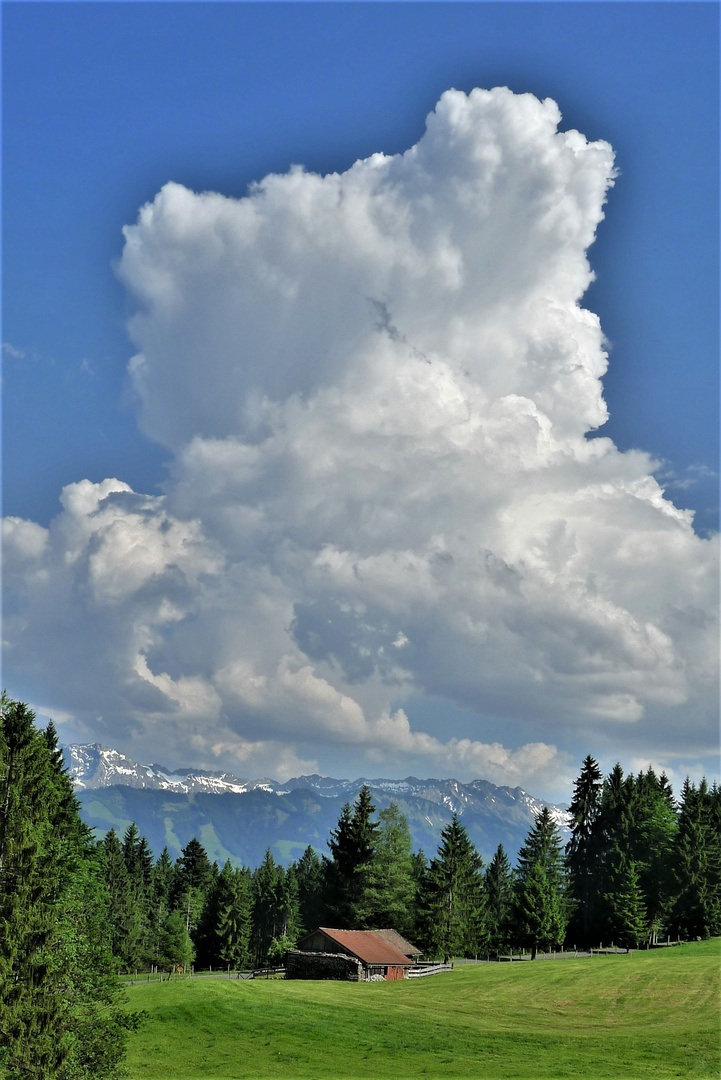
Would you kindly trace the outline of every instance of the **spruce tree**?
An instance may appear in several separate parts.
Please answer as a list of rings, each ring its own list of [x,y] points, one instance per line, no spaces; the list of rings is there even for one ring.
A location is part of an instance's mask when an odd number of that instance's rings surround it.
[[[126,950],[128,954],[127,960],[129,967],[134,968],[149,961],[152,951],[152,936],[151,919],[153,879],[153,857],[145,837],[141,837],[134,822],[127,827],[122,843],[122,853],[126,868],[132,912],[132,927],[131,934],[134,947],[131,952],[129,944]]]
[[[172,910],[165,915],[159,932],[157,954],[157,965],[160,970],[172,971],[178,968],[185,970],[192,964],[195,954],[193,943],[187,929],[185,912],[179,910]]]
[[[353,928],[353,906],[352,885],[355,866],[356,851],[352,835],[352,813],[350,803],[345,803],[342,808],[336,828],[331,830],[328,846],[332,857],[324,860],[324,874],[326,886],[324,921],[339,928]]]
[[[35,715],[25,704],[8,700],[4,694],[1,702],[2,732],[0,743],[0,980],[3,990],[0,1000],[0,1043],[9,1077],[46,1079],[57,1075],[69,1052],[68,1040],[62,1026],[61,976],[50,961],[58,936],[57,906],[66,878],[68,850],[54,831],[58,802],[49,747],[34,725]]]
[[[62,1002],[62,1025],[69,1056],[59,1074],[62,1080],[109,1080],[124,1075],[122,1064],[128,1031],[138,1028],[140,1017],[124,1008],[125,994],[116,977],[108,932],[109,898],[102,874],[101,855],[88,845],[60,898],[57,909],[57,936],[51,959]]]
[[[375,852],[379,827],[378,823],[372,820],[375,809],[370,790],[367,785],[363,785],[358,795],[355,805],[351,823],[351,835],[355,848],[355,857],[356,867],[368,865],[371,861]]]
[[[152,895],[155,903],[162,900],[169,906],[174,884],[174,866],[167,845],[166,845],[154,866],[152,880]]]
[[[571,822],[571,837],[566,847],[566,856],[569,875],[569,886],[574,906],[569,929],[572,939],[586,945],[597,935],[601,909],[599,890],[599,875],[602,853],[601,814],[601,795],[603,787],[603,777],[597,761],[589,754],[583,762],[581,772],[575,783],[573,797],[568,811]]]
[[[423,850],[419,849],[411,854],[411,871],[413,883],[413,899],[411,907],[411,917],[410,938],[414,943],[418,943],[423,939],[424,913],[424,893],[428,867],[428,861]]]
[[[251,885],[250,873],[246,869],[236,868],[228,872],[228,862],[221,873],[222,884],[218,910],[217,940],[218,944],[218,958],[222,963],[238,969],[250,960],[250,942],[252,926]]]
[[[602,791],[599,826],[604,857],[616,848],[623,851],[628,851],[628,836],[630,832],[630,817],[631,811],[629,786],[624,777],[623,770],[618,762],[604,780]]]
[[[8,1080],[98,1080],[118,1076],[128,1027],[134,1026],[137,1018],[120,1007],[122,990],[114,979],[108,929],[109,899],[94,845],[78,814],[78,807],[53,728],[39,733],[34,727],[34,714],[22,703],[10,701],[3,695],[0,728],[0,983],[0,1061]]]
[[[161,936],[164,931],[165,921],[171,909],[170,902],[174,870],[168,849],[166,844],[151,872],[150,898],[147,907],[146,934],[144,945],[145,963],[150,967],[160,966],[160,954]]]
[[[277,934],[280,878],[270,849],[267,849],[262,863],[252,874],[252,936],[251,941],[255,962],[259,966],[265,962],[270,945]]]
[[[322,861],[312,846],[308,845],[295,867],[298,884],[299,917],[302,930],[310,931],[321,925],[325,904],[325,875]]]
[[[609,876],[613,886],[605,896],[605,933],[611,942],[628,948],[638,948],[646,939],[648,932],[648,922],[643,891],[641,887],[635,863],[617,850],[612,858]]]
[[[373,920],[372,905],[373,878],[372,869],[377,846],[378,823],[372,819],[375,809],[369,788],[365,784],[357,796],[351,823],[351,838],[354,849],[354,865],[352,875],[348,883],[350,904],[350,925],[360,929],[369,928]]]
[[[294,945],[300,933],[301,927],[298,880],[294,866],[291,864],[284,873],[279,873],[278,896],[278,921],[274,937],[282,937]],[[277,869],[282,872],[282,866]]]
[[[103,874],[110,899],[109,920],[112,953],[117,962],[118,966],[128,970],[136,966],[140,941],[140,924],[133,900],[131,885],[121,845],[115,831],[112,827],[106,834],[102,842],[103,866]]]
[[[485,917],[485,899],[483,887],[482,859],[471,842],[464,827],[455,814],[451,823],[442,830],[437,856],[432,861],[426,875],[423,901],[425,920],[424,942],[426,950],[447,958],[456,955],[475,955],[487,946],[487,933]]]
[[[518,856],[513,916],[515,938],[518,944],[529,946],[534,960],[538,949],[559,947],[564,941],[568,915],[567,875],[558,828],[545,806],[527,836]]]
[[[657,936],[667,925],[674,892],[674,849],[678,824],[676,809],[671,788],[665,775],[658,779],[651,767],[644,773],[639,774],[636,780],[635,818],[631,841],[629,856],[637,873],[650,933],[655,942]]]
[[[198,840],[194,836],[183,849],[176,863],[173,878],[172,909],[181,911],[185,920],[186,930],[193,941],[206,903],[206,897],[213,880],[213,871],[205,850]]]
[[[497,953],[506,947],[509,941],[510,923],[513,898],[513,876],[510,862],[502,844],[499,845],[485,873],[485,887],[489,948]]]
[[[411,834],[406,817],[395,803],[391,802],[389,807],[379,812],[375,852],[370,867],[368,894],[368,922],[377,928],[391,927],[405,935],[411,932],[413,924],[413,911],[416,889],[413,873],[412,848]]]
[[[531,948],[531,959],[535,960],[539,948],[543,949],[557,947],[562,943],[565,929],[562,900],[552,883],[546,867],[541,862],[534,862],[528,868],[522,879],[517,884],[514,911],[514,931],[517,943]]]
[[[247,961],[252,919],[250,888],[250,873],[246,870],[235,869],[228,859],[207,894],[206,903],[198,929],[197,940],[197,962],[202,967],[231,964],[235,968]]]
[[[718,787],[710,791],[704,778],[697,787],[687,779],[683,787],[674,855],[674,861],[677,892],[670,915],[670,927],[673,933],[688,939],[704,938],[721,934],[721,839],[719,831]]]
[[[371,870],[377,842],[378,823],[372,820],[375,809],[369,788],[364,785],[359,794],[352,810],[348,803],[342,809],[337,828],[332,831],[328,845],[331,852],[331,860],[326,860],[327,900],[327,918],[338,927],[360,929],[368,927],[371,920],[371,895],[372,887]]]
[[[616,764],[604,780],[601,796],[601,805],[598,823],[599,850],[599,863],[596,875],[596,892],[599,915],[592,927],[593,935],[600,940],[609,933],[606,917],[607,897],[613,893],[618,881],[616,870],[619,855],[634,862],[638,846],[636,823],[638,796],[636,784],[633,776],[626,777],[620,764]]]
[[[84,849],[92,842],[92,831],[82,820],[80,814],[80,803],[75,794],[71,778],[65,763],[63,753],[58,744],[58,734],[53,722],[49,721],[47,727],[40,732],[48,749],[51,766],[51,781],[53,785],[56,800],[55,823],[56,841],[61,838],[68,852]]]

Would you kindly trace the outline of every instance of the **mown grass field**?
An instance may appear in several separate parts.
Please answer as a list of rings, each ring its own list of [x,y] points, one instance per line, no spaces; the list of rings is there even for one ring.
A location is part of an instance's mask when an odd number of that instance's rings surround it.
[[[334,1080],[430,1078],[585,1078],[593,1080],[690,1077],[707,1080],[721,1075],[721,939],[630,955],[524,963],[467,965],[447,974],[405,982],[366,984],[315,982],[189,980],[132,987],[127,991],[130,1007],[147,1011],[150,1016],[131,1042],[128,1071],[132,1080],[228,1080],[232,1078],[330,1078]]]

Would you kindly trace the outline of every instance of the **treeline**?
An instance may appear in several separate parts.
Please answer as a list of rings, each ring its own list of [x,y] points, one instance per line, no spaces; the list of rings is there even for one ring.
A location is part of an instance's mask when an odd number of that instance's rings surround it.
[[[531,950],[614,943],[632,948],[667,934],[685,939],[721,934],[721,788],[686,782],[677,802],[666,777],[651,770],[626,777],[618,764],[605,779],[593,758],[587,756],[574,788],[567,845],[547,808],[538,815],[513,866],[500,845],[487,867],[456,816],[444,829],[434,857],[413,850],[408,823],[395,803],[377,813],[367,787],[343,809],[322,857],[311,847],[286,869],[268,853],[256,869],[211,863],[201,843],[194,837],[174,862],[165,848],[157,860],[133,824],[120,839],[113,830],[97,843],[82,821],[53,726],[37,731],[33,713],[23,704],[2,698],[0,735],[0,1066],[9,1080],[85,1080],[119,1075],[127,1032],[139,1019],[123,1009],[117,971],[206,967],[254,967],[280,959],[305,931],[323,925],[355,929],[393,927],[423,949],[427,957],[494,955],[522,947]]]
[[[109,930],[111,923],[111,899],[106,883],[104,858],[89,829],[83,824],[52,723],[44,732],[35,729],[33,713],[22,703],[8,701],[4,694],[1,701],[0,748],[0,1073],[9,1080],[94,1080],[119,1076],[128,1031],[139,1019],[124,1009]]]
[[[354,803],[344,805],[323,858],[311,847],[286,869],[275,862],[269,850],[257,869],[212,865],[198,839],[192,839],[174,864],[165,848],[156,862],[133,824],[120,840],[112,829],[100,844],[109,896],[114,956],[125,969],[226,966],[255,967],[280,959],[305,931],[321,925],[359,929],[393,927],[419,945],[428,957],[492,955],[524,947],[531,951],[608,943],[634,948],[668,934],[686,939],[721,934],[721,789],[686,782],[678,804],[666,777],[649,771],[625,777],[619,765],[604,779],[594,758],[588,757],[576,782],[570,812],[570,841],[564,846],[558,826],[547,809],[538,814],[513,867],[501,844],[486,867],[457,817],[442,831],[439,849],[430,862],[421,850],[414,853],[407,821],[395,803],[377,813],[368,788],[362,789]]]

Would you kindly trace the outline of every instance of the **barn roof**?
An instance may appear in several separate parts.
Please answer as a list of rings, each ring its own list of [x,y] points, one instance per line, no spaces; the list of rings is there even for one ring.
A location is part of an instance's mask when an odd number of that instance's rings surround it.
[[[384,940],[372,931],[346,930],[320,927],[321,932],[336,942],[344,949],[367,964],[376,965],[405,966],[411,965],[409,959],[401,950]]]
[[[394,929],[381,929],[372,931],[374,934],[395,947],[408,957],[418,956],[421,955],[421,950],[414,946]]]

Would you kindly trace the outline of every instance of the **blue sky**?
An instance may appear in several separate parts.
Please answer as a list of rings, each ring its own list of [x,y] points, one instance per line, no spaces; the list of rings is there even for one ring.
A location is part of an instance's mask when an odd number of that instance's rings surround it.
[[[597,277],[582,302],[599,317],[610,346],[610,365],[602,383],[611,418],[597,434],[611,438],[622,452],[637,447],[662,462],[655,471],[675,505],[696,511],[696,530],[706,537],[718,527],[718,5],[713,3],[93,4],[4,3],[3,8],[3,288],[3,513],[49,526],[63,485],[115,476],[138,492],[157,495],[173,467],[174,452],[142,432],[126,366],[134,351],[125,324],[136,305],[113,271],[123,251],[122,230],[169,180],[192,190],[242,198],[252,182],[300,163],[313,173],[343,172],[372,153],[401,154],[422,137],[425,118],[445,90],[501,86],[557,101],[562,114],[561,130],[576,128],[588,138],[612,143],[619,173],[589,258]],[[50,708],[87,719],[100,707],[68,692],[52,702],[47,678],[27,691]],[[445,705],[461,738],[470,728],[467,697]],[[439,694],[429,690],[414,698],[429,730]],[[9,653],[5,675],[28,686],[31,667],[15,670]],[[567,735],[568,753],[581,751],[582,737]],[[519,721],[511,742],[529,736]],[[707,735],[697,758],[708,761]],[[629,743],[629,760],[643,751]]]
[[[4,339],[27,356],[5,358],[5,510],[47,522],[56,511],[59,487],[79,476],[121,475],[146,491],[163,479],[164,452],[140,437],[123,390],[128,350],[123,294],[110,269],[121,247],[120,230],[169,178],[194,188],[242,196],[249,182],[298,162],[317,172],[340,170],[374,151],[401,152],[421,134],[425,116],[445,88],[501,85],[557,100],[567,126],[613,143],[621,174],[591,258],[598,278],[587,297],[614,349],[604,386],[612,417],[604,431],[623,448],[639,446],[664,459],[683,481],[697,464],[716,472],[718,457],[718,6],[712,3],[426,4],[4,4]],[[712,477],[672,494],[681,505],[694,507],[700,528],[715,527],[718,481]]]

